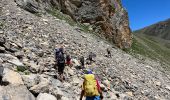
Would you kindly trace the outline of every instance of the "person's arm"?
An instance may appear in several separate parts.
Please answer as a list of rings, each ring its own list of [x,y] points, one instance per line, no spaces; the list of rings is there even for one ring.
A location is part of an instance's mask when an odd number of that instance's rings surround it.
[[[85,93],[84,88],[84,81],[81,87],[82,91],[81,90],[80,100],[82,100],[84,95],[84,91]]]
[[[98,91],[100,95],[101,100],[103,99],[103,95],[102,91],[100,87],[100,85],[97,79],[96,79]]]
[[[84,90],[82,90],[81,93],[80,100],[82,100],[84,95]]]

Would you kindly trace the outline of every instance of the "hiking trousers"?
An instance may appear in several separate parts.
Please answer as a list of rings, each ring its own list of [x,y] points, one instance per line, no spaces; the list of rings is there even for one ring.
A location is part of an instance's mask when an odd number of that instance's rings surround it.
[[[86,97],[86,100],[101,100],[100,97],[101,96],[95,96],[91,97]]]

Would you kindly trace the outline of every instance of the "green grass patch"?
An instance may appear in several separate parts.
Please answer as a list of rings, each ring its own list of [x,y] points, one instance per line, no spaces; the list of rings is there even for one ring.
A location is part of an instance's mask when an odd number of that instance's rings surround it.
[[[152,59],[155,60],[160,61],[160,62],[168,65],[169,67],[170,63],[169,61],[170,59],[170,49],[160,43],[160,41],[158,41],[155,39],[151,37],[142,35],[143,36],[134,36],[133,41],[133,43],[131,49],[124,50],[127,52],[135,56],[138,54],[139,54]],[[169,70],[170,70],[170,67],[165,68]]]
[[[90,26],[85,25],[79,22],[74,21],[69,15],[64,14],[58,10],[54,9],[50,10],[47,10],[48,13],[52,15],[61,20],[65,20],[66,22],[67,23],[72,26],[79,26],[77,27],[81,28],[82,31],[90,33],[94,33],[92,32],[94,31],[90,30],[89,29]]]

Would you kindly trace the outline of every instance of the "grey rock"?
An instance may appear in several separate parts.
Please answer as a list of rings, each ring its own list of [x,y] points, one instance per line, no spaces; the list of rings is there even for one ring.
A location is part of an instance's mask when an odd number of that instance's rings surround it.
[[[0,100],[35,100],[35,98],[27,89],[24,85],[15,86],[9,85],[7,86],[0,86]]]
[[[18,58],[16,58],[16,57],[9,54],[4,54],[0,53],[0,56],[3,60],[15,65],[19,67],[24,67],[23,63],[18,60]]]
[[[0,46],[3,46],[5,44],[6,40],[4,37],[0,37]]]
[[[25,85],[29,88],[33,86],[38,84],[40,80],[39,79],[38,75],[34,74],[29,74],[31,75],[23,75],[21,76]]]
[[[57,100],[56,97],[50,94],[44,93],[40,93],[37,98],[36,100]]]
[[[23,85],[24,84],[20,75],[20,74],[9,69],[5,68],[4,70],[3,81],[8,82],[13,85]]]
[[[0,46],[0,53],[5,53],[5,48]]]

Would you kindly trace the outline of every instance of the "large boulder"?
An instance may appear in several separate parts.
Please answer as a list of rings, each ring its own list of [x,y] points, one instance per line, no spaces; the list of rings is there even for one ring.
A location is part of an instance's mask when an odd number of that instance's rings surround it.
[[[27,70],[26,69],[26,68],[22,62],[16,57],[10,54],[6,54],[0,53],[0,59],[1,57],[3,61],[10,63],[18,67],[16,68],[21,71]]]
[[[36,100],[57,100],[56,97],[50,94],[44,93],[40,93],[37,98]]]
[[[43,78],[45,77],[40,76],[40,79],[39,84],[37,84],[33,86],[29,89],[32,93],[37,94],[41,93],[42,92],[49,92],[51,89],[51,83],[49,79],[47,78]]]
[[[11,85],[7,85],[9,86],[0,86],[0,100],[35,100],[35,98],[27,89],[24,85],[15,86]]]
[[[38,84],[39,80],[39,78],[37,74],[32,74],[28,75],[22,75],[22,78],[25,85],[29,88],[37,84]]]
[[[20,74],[9,69],[5,68],[4,70],[3,81],[8,82],[13,85],[23,85],[24,84],[20,75]]]

